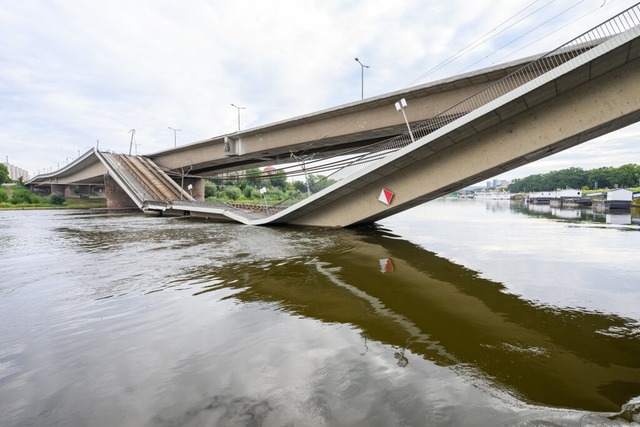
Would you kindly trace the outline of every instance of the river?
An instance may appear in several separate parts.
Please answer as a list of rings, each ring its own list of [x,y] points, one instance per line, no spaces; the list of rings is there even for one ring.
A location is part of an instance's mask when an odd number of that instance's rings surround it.
[[[354,229],[268,228],[121,212],[53,210],[0,211],[0,426],[295,426],[636,425],[640,418],[640,224],[637,211],[621,218],[578,209],[571,211],[499,201],[439,200],[423,205],[368,227]]]

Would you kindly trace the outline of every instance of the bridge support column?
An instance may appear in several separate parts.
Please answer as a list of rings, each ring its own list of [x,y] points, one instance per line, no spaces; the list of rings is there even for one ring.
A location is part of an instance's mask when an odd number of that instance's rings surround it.
[[[61,184],[52,184],[50,185],[51,189],[50,193],[53,194],[53,193],[57,193],[61,194],[66,197],[66,195],[65,193],[67,189],[67,185]]]
[[[192,178],[184,177],[184,185],[183,189],[188,193],[190,193],[195,200],[202,201],[204,200],[204,196],[205,180],[201,178]],[[189,189],[189,185],[193,185],[190,191]],[[180,182],[177,183],[180,185]]]
[[[107,208],[114,209],[120,209],[139,208],[135,203],[110,175],[105,174],[104,177],[106,197],[107,199]]]
[[[79,196],[82,197],[89,197],[89,196],[91,192],[91,185],[79,185]]]

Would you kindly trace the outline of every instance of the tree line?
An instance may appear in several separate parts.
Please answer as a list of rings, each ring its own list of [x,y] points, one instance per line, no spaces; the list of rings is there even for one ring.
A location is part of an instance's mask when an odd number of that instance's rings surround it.
[[[9,176],[9,172],[7,167],[4,163],[0,163],[0,184],[13,182]]]
[[[66,200],[63,194],[53,193],[47,197],[33,193],[26,187],[18,184],[11,187],[11,192],[5,189],[0,187],[0,206],[6,205],[21,206],[45,206],[49,205],[60,206],[64,204]]]
[[[337,182],[322,175],[308,174],[309,188],[307,188],[307,183],[297,180],[289,181],[286,172],[280,169],[269,172],[262,171],[258,168],[251,168],[243,171],[213,178],[205,182],[205,196],[207,200],[260,203],[264,203],[264,197],[269,201],[277,202],[288,199],[304,198],[307,192],[315,193]],[[260,188],[265,188],[266,192],[263,197]]]
[[[520,192],[553,191],[559,189],[570,188],[592,190],[617,187],[624,188],[640,187],[640,165],[636,164],[627,164],[617,168],[613,167],[604,167],[588,170],[576,167],[556,171],[552,171],[544,174],[535,174],[524,178],[514,179],[508,187],[508,191],[516,193]]]

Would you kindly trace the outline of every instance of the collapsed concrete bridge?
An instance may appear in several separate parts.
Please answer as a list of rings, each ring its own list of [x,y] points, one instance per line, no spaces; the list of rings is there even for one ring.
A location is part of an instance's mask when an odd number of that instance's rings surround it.
[[[640,121],[640,7],[637,5],[546,55],[500,66],[334,108],[329,110],[199,142],[142,157],[117,155],[91,150],[60,171],[38,176],[27,183],[31,186],[77,184],[104,181],[113,206],[135,206],[143,210],[208,217],[254,225],[287,224],[340,227],[373,222],[472,184]],[[204,203],[204,178],[215,174],[289,162],[291,153],[321,153],[316,160],[327,162],[339,157],[341,165],[332,176],[339,182],[290,206],[250,213],[221,204]],[[407,111],[412,133],[404,133],[405,124],[393,105],[401,96],[410,101],[411,109]]]

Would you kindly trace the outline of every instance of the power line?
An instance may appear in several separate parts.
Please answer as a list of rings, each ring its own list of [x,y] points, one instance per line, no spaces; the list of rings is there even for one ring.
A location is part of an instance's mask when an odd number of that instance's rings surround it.
[[[469,52],[481,45],[492,39],[513,26],[544,8],[555,2],[557,0],[552,0],[548,3],[544,5],[498,32],[485,40],[482,39],[484,38],[498,29],[520,14],[540,1],[541,0],[536,0],[516,13],[496,27],[486,33],[454,54],[450,56],[442,62],[405,86],[405,87],[412,86],[424,78],[432,74],[455,60],[464,54]]]
[[[512,44],[521,39],[532,32],[565,13],[569,10],[577,6],[586,0],[581,0],[568,8],[550,18],[518,37],[505,44],[490,54],[474,62],[458,72],[462,73],[482,61],[488,58],[498,52],[502,49]]]
[[[595,12],[606,4],[606,0],[603,4],[597,8],[590,11],[576,18],[564,25],[544,35],[548,37],[569,26],[591,14]],[[492,65],[503,61],[509,57],[527,48],[541,40],[535,40],[530,43],[496,60],[491,63]]]

